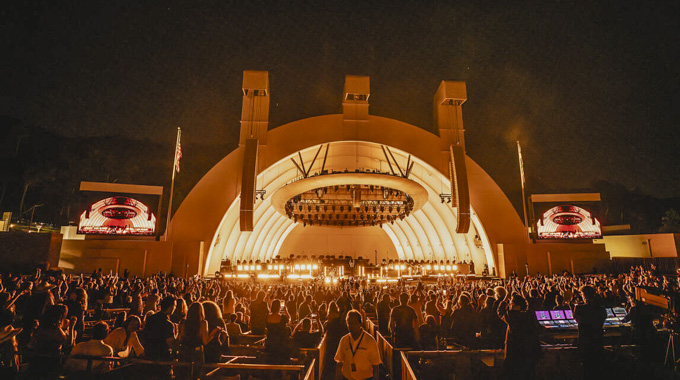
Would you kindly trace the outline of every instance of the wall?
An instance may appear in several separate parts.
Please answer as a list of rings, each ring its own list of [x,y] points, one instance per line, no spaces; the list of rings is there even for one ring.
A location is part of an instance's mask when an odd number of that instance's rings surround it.
[[[539,243],[530,245],[516,244],[503,244],[503,250],[505,258],[505,277],[509,276],[514,269],[519,276],[524,276],[526,272],[525,264],[529,265],[529,272],[532,276],[539,272],[543,274],[559,274],[566,270],[572,273],[593,273],[593,268],[597,269],[598,273],[602,273],[609,269],[610,263],[609,255],[602,244],[580,243]]]
[[[677,239],[680,234],[665,233],[665,234],[618,235],[614,236],[606,236],[601,239],[595,240],[595,243],[604,245],[612,257],[634,257],[638,258],[661,257],[678,257],[678,250]]]
[[[62,234],[50,233],[0,232],[0,267],[0,271],[13,271],[30,272],[37,266],[45,267],[47,265],[55,268],[58,264],[59,253],[62,241]]]
[[[368,258],[372,263],[375,259],[375,250],[378,250],[378,261],[385,259],[397,259],[396,250],[392,242],[385,232],[380,227],[367,227],[345,228],[318,226],[304,227],[298,224],[288,236],[282,245],[279,256],[286,258],[290,255],[337,255]]]
[[[61,255],[59,259],[59,266],[65,269],[66,273],[73,273],[90,272],[100,267],[105,272],[111,271],[122,274],[125,269],[129,270],[132,275],[141,276],[147,276],[159,272],[170,272],[172,260],[172,243],[159,241],[135,241],[113,240],[64,240],[61,249]]]

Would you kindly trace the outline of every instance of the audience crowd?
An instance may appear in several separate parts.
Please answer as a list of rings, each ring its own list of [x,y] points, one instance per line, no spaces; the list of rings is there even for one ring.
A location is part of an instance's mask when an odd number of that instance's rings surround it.
[[[362,337],[360,327],[368,314],[376,319],[379,332],[395,346],[426,350],[444,349],[447,343],[470,349],[490,348],[505,349],[505,368],[510,378],[531,378],[541,354],[539,340],[540,328],[532,310],[571,309],[579,325],[578,345],[586,373],[596,373],[603,350],[604,307],[627,306],[635,341],[642,346],[648,345],[655,331],[651,316],[635,300],[635,287],[643,287],[673,294],[680,288],[678,277],[660,275],[654,271],[633,266],[629,272],[615,276],[607,275],[575,276],[568,273],[550,276],[511,277],[506,280],[481,280],[469,281],[444,278],[435,283],[410,282],[368,283],[365,279],[343,280],[331,287],[320,280],[291,284],[199,278],[180,278],[159,274],[146,278],[102,273],[100,269],[89,275],[76,276],[38,270],[30,275],[3,273],[0,278],[0,379],[11,379],[26,373],[36,377],[87,371],[105,372],[111,368],[111,360],[94,361],[88,369],[86,356],[131,358],[138,357],[161,361],[177,360],[194,363],[195,371],[200,371],[203,364],[218,362],[235,347],[261,336],[264,342],[262,362],[281,364],[298,355],[300,349],[315,348],[326,335],[326,372],[333,374],[335,364],[342,356],[338,348],[344,336]],[[338,368],[339,376],[352,374]],[[346,338],[350,348],[354,341]]]

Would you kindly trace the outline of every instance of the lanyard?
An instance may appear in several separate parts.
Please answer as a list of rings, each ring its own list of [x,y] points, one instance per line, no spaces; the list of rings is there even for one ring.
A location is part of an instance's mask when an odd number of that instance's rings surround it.
[[[348,343],[350,347],[350,350],[352,354],[352,357],[353,359],[360,345],[364,335],[364,334],[363,330],[362,333],[357,345],[353,350],[352,345],[350,340]]]

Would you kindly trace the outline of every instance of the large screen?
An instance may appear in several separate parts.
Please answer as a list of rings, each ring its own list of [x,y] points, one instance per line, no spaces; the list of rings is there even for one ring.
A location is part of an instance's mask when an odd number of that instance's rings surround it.
[[[537,235],[538,239],[587,239],[600,238],[602,234],[600,222],[593,216],[591,212],[583,208],[573,205],[562,205],[553,207],[544,212],[537,222]]]
[[[105,235],[138,235],[145,236],[154,235],[155,231],[156,220],[155,216],[144,203],[127,196],[115,196],[102,199],[90,205],[88,209],[81,214],[78,227],[78,233],[82,234]]]

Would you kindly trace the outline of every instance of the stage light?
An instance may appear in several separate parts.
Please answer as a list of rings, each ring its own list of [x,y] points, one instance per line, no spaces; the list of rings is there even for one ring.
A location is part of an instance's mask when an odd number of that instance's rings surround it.
[[[273,268],[274,267],[270,264],[270,266],[269,264],[267,268],[269,269],[267,270],[272,270]]]
[[[434,268],[434,270],[439,270],[439,265],[435,265]]]
[[[406,266],[405,265],[401,265],[401,270],[405,270],[406,268]]]
[[[259,271],[263,270],[262,269],[261,265],[257,265],[256,269]]]
[[[243,266],[242,265],[238,265],[237,268],[238,271],[242,271],[243,270]]]
[[[300,270],[300,265],[299,264],[295,264],[294,268],[296,269],[294,270]]]
[[[306,267],[307,270],[311,270],[311,265],[309,264],[307,264]]]
[[[314,264],[312,268],[314,269],[312,270],[317,270],[318,269],[318,265],[316,264]]]
[[[331,278],[329,277],[325,277],[324,281],[327,285],[328,284],[331,282]]]
[[[447,265],[446,268],[446,270],[450,271],[451,270],[451,266],[449,265]]]
[[[458,270],[458,269],[457,265],[454,265],[452,266],[453,270]]]

